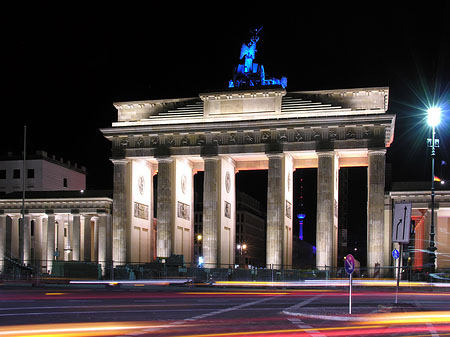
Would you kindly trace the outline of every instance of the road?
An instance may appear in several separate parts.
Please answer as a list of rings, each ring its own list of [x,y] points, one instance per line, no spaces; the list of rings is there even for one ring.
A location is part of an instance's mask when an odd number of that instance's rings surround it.
[[[353,315],[348,315],[348,294],[346,289],[323,288],[317,289],[239,289],[204,287],[157,287],[137,285],[124,288],[105,288],[99,287],[83,288],[69,287],[41,288],[0,286],[0,336],[205,336],[412,336],[450,336],[450,291],[408,290],[403,289],[399,296],[400,308],[392,307],[395,293],[387,289],[355,289],[352,298]],[[381,310],[389,313],[372,313]]]

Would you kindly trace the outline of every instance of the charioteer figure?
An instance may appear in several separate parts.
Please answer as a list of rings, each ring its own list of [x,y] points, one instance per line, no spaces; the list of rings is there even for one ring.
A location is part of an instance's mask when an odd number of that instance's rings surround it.
[[[266,78],[265,72],[263,66],[253,62],[257,51],[256,45],[259,40],[259,36],[258,35],[262,28],[250,30],[252,35],[248,44],[242,44],[240,55],[240,60],[244,60],[244,64],[239,64],[235,69],[232,80],[229,81],[229,88],[238,87],[250,87],[255,86],[278,85],[286,89],[287,83],[287,77],[282,77],[281,79],[271,78]]]

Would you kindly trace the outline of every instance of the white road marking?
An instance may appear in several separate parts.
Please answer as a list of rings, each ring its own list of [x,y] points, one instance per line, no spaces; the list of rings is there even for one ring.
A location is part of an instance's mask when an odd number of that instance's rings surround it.
[[[168,326],[177,326],[181,325],[185,323],[191,322],[208,317],[221,314],[232,311],[241,309],[250,306],[271,300],[271,299],[278,298],[285,295],[279,295],[277,296],[267,297],[247,303],[242,304],[232,307],[218,310],[188,318],[170,323],[169,322]],[[139,334],[144,334],[147,332],[152,332],[157,331],[162,329],[164,327],[159,327],[157,328],[150,328],[143,330],[140,332],[135,332],[125,335],[128,336],[135,336]],[[319,337],[319,335],[315,335],[313,336]],[[116,337],[123,337],[122,335]]]

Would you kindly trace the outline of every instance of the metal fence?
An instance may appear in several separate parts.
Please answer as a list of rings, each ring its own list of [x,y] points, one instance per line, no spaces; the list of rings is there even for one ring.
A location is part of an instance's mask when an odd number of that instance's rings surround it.
[[[3,261],[3,269],[0,274],[0,278],[4,280],[33,280],[38,279],[43,282],[64,282],[68,280],[142,280],[179,279],[189,279],[193,282],[199,282],[208,283],[222,281],[289,282],[307,280],[323,280],[346,279],[348,275],[343,267],[332,267],[326,266],[309,269],[289,268],[283,268],[279,266],[269,266],[265,268],[249,268],[232,265],[221,265],[209,268],[205,265],[201,267],[182,262],[174,263],[161,261],[149,263],[129,263],[113,266],[112,262],[92,262],[62,261],[58,260],[52,261],[52,269],[50,273],[46,268],[46,261],[36,261],[32,264],[26,265],[8,258]],[[450,282],[450,270],[440,270],[433,274],[429,274],[426,270],[415,270],[410,267],[402,267],[401,272],[401,280],[431,282]],[[394,267],[361,268],[356,269],[353,274],[353,278],[368,279],[396,279],[398,268]]]

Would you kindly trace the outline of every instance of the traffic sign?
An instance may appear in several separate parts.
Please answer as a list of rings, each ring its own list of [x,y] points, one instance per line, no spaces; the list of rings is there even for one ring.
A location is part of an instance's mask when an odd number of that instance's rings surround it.
[[[353,256],[354,255],[348,254],[345,258],[344,265],[346,272],[351,275],[354,272],[355,268],[355,260]]]
[[[393,237],[392,241],[399,243],[408,243],[410,238],[411,209],[411,203],[396,203],[394,207],[393,231]]]
[[[399,258],[400,255],[398,250],[396,249],[395,248],[392,252],[392,255],[395,260]]]

